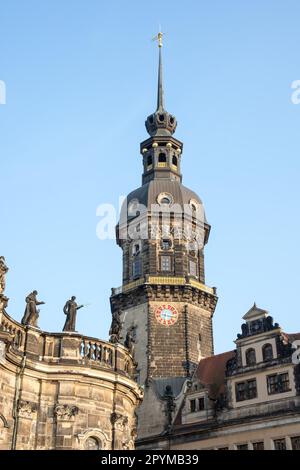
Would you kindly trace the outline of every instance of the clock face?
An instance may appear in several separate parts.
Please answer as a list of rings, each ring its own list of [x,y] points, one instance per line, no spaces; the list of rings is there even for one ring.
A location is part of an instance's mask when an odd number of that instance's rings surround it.
[[[169,304],[162,304],[156,309],[155,316],[157,321],[161,324],[165,326],[171,326],[177,322],[178,318],[178,312],[175,307]]]

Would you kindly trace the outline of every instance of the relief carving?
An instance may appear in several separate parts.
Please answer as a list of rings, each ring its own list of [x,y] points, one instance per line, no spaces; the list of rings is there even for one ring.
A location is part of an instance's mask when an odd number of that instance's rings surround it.
[[[77,406],[73,405],[63,404],[56,404],[54,410],[54,414],[58,420],[59,419],[69,420],[79,413],[79,409]]]
[[[19,400],[17,409],[20,417],[30,418],[33,414],[37,412],[37,404],[29,401]]]

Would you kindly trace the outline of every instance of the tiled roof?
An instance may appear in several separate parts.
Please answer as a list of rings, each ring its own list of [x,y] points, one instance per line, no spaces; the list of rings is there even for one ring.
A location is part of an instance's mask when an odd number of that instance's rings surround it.
[[[200,361],[195,373],[195,375],[202,384],[209,387],[210,391],[211,398],[216,398],[219,394],[224,392],[225,378],[226,366],[227,362],[235,356],[235,351],[230,351],[205,358]]]
[[[294,333],[290,334],[286,333],[283,333],[291,343],[296,340],[300,340],[300,333]]]
[[[193,379],[198,381],[209,389],[209,398],[216,399],[219,395],[225,391],[225,379],[226,365],[229,360],[235,357],[235,351],[230,351],[205,358],[200,361],[194,375]],[[180,407],[175,418],[174,423],[175,426],[180,426],[182,423],[182,410],[184,406],[184,401]]]

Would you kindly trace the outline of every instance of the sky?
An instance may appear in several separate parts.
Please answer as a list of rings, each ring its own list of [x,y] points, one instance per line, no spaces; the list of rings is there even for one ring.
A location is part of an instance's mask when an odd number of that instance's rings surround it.
[[[78,312],[77,330],[84,334],[107,339],[111,316],[109,299],[112,287],[120,287],[122,280],[122,252],[113,240],[99,240],[96,235],[97,207],[105,202],[118,206],[119,199],[141,184],[142,165],[138,146],[147,136],[144,124],[145,118],[156,109],[157,48],[151,40],[160,26],[165,34],[163,53],[166,109],[177,116],[178,124],[175,136],[184,142],[182,161],[183,183],[201,196],[211,228],[210,239],[205,252],[207,286],[216,286],[219,299],[214,318],[215,353],[232,349],[244,315],[255,302],[270,313],[286,332],[300,332],[298,297],[300,256],[298,244],[300,227],[299,210],[299,141],[300,107],[292,101],[292,82],[300,79],[299,30],[300,3],[296,0],[159,1],[45,0],[0,0],[0,80],[6,85],[6,104],[0,104],[0,212],[1,216],[0,251],[9,266],[6,294],[10,299],[8,313],[19,321],[24,313],[26,295],[34,289],[38,290],[40,299],[47,303],[41,307],[39,323],[41,328],[50,331],[61,331],[64,321],[63,306],[70,295],[76,295],[78,302],[90,305]]]

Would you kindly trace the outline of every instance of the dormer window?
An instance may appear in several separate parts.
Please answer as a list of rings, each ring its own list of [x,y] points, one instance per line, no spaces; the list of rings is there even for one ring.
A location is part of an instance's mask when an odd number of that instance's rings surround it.
[[[262,349],[263,359],[264,361],[268,361],[273,359],[273,349],[272,345],[268,343],[269,344],[265,344]]]
[[[171,205],[173,202],[173,198],[171,194],[167,193],[160,193],[157,198],[157,202],[161,205]]]
[[[199,411],[203,411],[205,408],[205,398],[203,397],[198,397],[200,398],[195,398],[190,400],[190,412],[193,413]]]
[[[247,366],[251,366],[256,364],[256,354],[254,349],[252,348],[247,350],[245,355],[246,357],[246,364]]]

